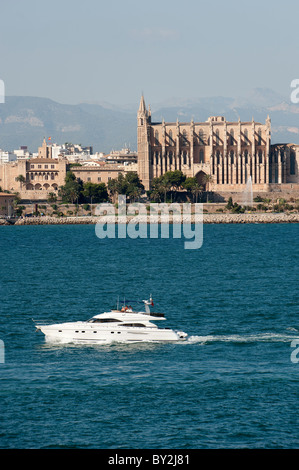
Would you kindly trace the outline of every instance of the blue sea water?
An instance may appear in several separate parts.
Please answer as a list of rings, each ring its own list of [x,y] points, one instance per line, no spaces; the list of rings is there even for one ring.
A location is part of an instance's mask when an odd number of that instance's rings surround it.
[[[0,338],[5,344],[5,362],[0,364],[0,448],[21,449],[39,448],[124,449],[293,448],[299,447],[298,399],[299,363],[291,361],[292,340],[299,338],[298,294],[299,224],[260,225],[205,225],[203,246],[197,250],[184,250],[184,239],[97,239],[94,226],[0,226],[1,264],[0,278],[1,312]],[[103,346],[63,345],[46,343],[42,334],[36,332],[32,319],[51,323],[85,319],[114,306],[118,295],[140,299],[146,298],[152,293],[157,310],[165,313],[168,327],[184,330],[190,335],[187,342],[176,344],[115,344]]]

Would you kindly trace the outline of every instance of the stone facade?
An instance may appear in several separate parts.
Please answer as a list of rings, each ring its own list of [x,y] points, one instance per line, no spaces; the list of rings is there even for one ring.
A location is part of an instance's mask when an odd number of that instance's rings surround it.
[[[107,184],[110,179],[117,178],[120,173],[124,174],[128,171],[133,171],[137,172],[137,164],[124,165],[110,164],[104,163],[98,166],[87,165],[85,166],[74,166],[70,168],[68,160],[65,158],[52,159],[54,158],[33,158],[29,160],[21,159],[12,163],[0,164],[0,187],[4,190],[8,190],[11,192],[18,193],[22,199],[29,200],[43,200],[47,199],[50,193],[58,194],[59,187],[65,184],[65,178],[69,167],[73,173],[84,182],[103,183]],[[19,176],[23,176],[24,181],[19,181]]]
[[[146,189],[150,189],[153,178],[163,175],[166,171],[181,170],[186,176],[191,177],[195,176],[200,184],[205,186],[207,180],[206,175],[210,175],[209,189],[219,192],[226,191],[243,191],[250,176],[254,191],[271,191],[271,184],[277,184],[290,183],[299,184],[299,145],[288,144],[271,145],[271,121],[268,115],[265,124],[253,121],[241,122],[229,122],[222,116],[211,117],[205,122],[164,122],[151,122],[151,111],[146,108],[144,99],[142,96],[137,116],[138,166],[138,173]]]
[[[0,216],[12,216],[14,211],[13,202],[15,197],[14,195],[2,192],[0,192]]]
[[[38,158],[40,158],[47,159],[52,158],[52,147],[47,145],[45,138],[44,139],[41,147],[38,148]]]
[[[119,174],[124,174],[128,171],[132,171],[137,172],[137,164],[124,165],[110,164],[105,164],[105,163],[97,167],[91,165],[72,167],[72,172],[79,178],[84,182],[89,182],[98,184],[103,183],[108,184],[109,180],[117,178]]]
[[[21,159],[16,162],[0,165],[0,185],[3,189],[19,193],[22,199],[46,199],[50,192],[58,193],[59,186],[64,185],[67,161],[64,159],[40,158],[33,158],[29,160]],[[19,181],[19,176],[23,176],[24,181]]]

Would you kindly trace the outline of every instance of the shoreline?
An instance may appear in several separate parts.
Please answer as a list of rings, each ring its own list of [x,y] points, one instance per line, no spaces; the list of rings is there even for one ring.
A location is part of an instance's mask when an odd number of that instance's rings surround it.
[[[127,216],[125,221],[118,220],[117,216],[114,218],[110,216],[102,217],[93,216],[75,217],[52,217],[48,216],[36,217],[29,217],[17,219],[14,224],[0,218],[0,225],[14,225],[18,226],[25,225],[80,225],[95,224],[100,221],[108,223],[130,223],[134,218],[134,223],[171,223],[195,223],[195,214],[188,216],[183,216],[176,219],[171,216],[167,217],[159,215],[155,217],[146,216]],[[299,223],[299,213],[259,213],[227,214],[203,213],[203,224],[236,224],[257,223],[261,224],[276,223]]]

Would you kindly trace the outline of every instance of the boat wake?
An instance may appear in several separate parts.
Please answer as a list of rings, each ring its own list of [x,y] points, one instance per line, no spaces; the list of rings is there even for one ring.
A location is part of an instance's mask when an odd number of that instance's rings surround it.
[[[188,344],[197,343],[204,344],[217,342],[240,343],[268,342],[291,342],[294,338],[299,337],[299,332],[298,335],[294,334],[297,330],[293,329],[294,333],[292,334],[266,333],[243,335],[234,334],[230,335],[213,335],[199,336],[195,335],[193,336],[189,336],[186,341],[181,344]]]

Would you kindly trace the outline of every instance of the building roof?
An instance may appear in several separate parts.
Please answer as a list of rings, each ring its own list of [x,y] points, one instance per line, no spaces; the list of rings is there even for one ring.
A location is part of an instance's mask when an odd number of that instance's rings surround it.
[[[4,197],[15,197],[15,194],[3,192],[0,192],[0,198],[2,195],[2,197],[6,196]]]
[[[28,161],[31,161],[29,162],[33,164],[36,163],[58,163],[59,160],[58,159],[46,158],[32,158]]]

